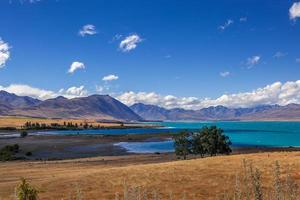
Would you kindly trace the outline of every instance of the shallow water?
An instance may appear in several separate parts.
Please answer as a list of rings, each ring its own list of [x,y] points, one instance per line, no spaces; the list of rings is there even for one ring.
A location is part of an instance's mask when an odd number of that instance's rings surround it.
[[[154,124],[165,126],[167,128],[154,128],[124,129],[89,130],[75,131],[59,131],[47,132],[47,134],[137,134],[169,132],[178,132],[182,130],[197,130],[205,126],[215,125],[223,129],[225,134],[229,136],[233,147],[242,146],[254,146],[287,147],[289,146],[300,147],[300,122],[158,122]],[[131,152],[147,153],[160,152],[168,152],[173,151],[173,141],[161,141],[159,142],[123,142],[115,144],[124,148]],[[39,134],[45,134],[44,132]]]

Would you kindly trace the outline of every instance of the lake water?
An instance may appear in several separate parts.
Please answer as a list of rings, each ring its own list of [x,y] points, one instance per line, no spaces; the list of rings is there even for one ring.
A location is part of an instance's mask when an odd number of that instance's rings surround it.
[[[61,131],[47,132],[47,134],[125,134],[137,134],[169,132],[178,132],[182,130],[197,130],[205,126],[215,125],[223,129],[225,134],[229,136],[233,147],[244,146],[288,147],[291,146],[300,147],[300,122],[163,122],[155,123],[155,124],[164,126],[166,128],[155,128],[123,129],[92,130],[72,131]],[[161,142],[123,142],[115,144],[123,147],[132,152],[148,153],[159,152],[169,152],[173,151],[173,141],[163,141]]]

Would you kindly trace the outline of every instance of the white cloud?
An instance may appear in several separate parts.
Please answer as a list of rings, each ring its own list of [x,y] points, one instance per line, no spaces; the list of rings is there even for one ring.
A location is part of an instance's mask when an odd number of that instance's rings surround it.
[[[86,96],[88,95],[88,91],[86,90],[84,86],[77,87],[73,86],[74,87],[71,87],[65,90],[63,89],[59,90],[58,94],[67,97],[65,98],[70,98],[81,97]]]
[[[118,34],[114,35],[114,36],[112,40],[114,40],[112,41],[119,40],[123,37],[122,36],[121,34]]]
[[[161,106],[167,108],[179,108],[190,109],[195,110],[211,106],[223,105],[229,107],[251,107],[264,104],[273,104],[286,105],[292,103],[300,103],[300,80],[295,81],[290,81],[285,83],[277,82],[270,85],[264,86],[266,87],[256,89],[250,92],[246,92],[233,94],[225,94],[215,99],[207,98],[201,99],[194,97],[177,97],[170,95],[165,96],[152,92],[148,93],[144,92],[126,92],[118,96],[117,99],[128,105],[131,105],[135,103],[140,103],[151,104]]]
[[[296,20],[296,18],[300,17],[300,2],[294,2],[292,6],[290,7],[289,12],[289,16],[291,20]]]
[[[226,72],[220,72],[220,76],[225,77],[229,76],[230,74],[230,72],[228,71],[224,71]]]
[[[83,37],[87,35],[93,35],[97,34],[96,28],[95,26],[91,24],[86,24],[88,25],[84,25],[79,31],[79,35]]]
[[[116,75],[111,74],[111,75],[104,76],[102,79],[104,81],[110,81],[117,80],[119,77]]]
[[[76,87],[71,87],[65,90],[66,89],[61,89],[57,92],[49,90],[42,89],[34,87],[24,84],[12,84],[6,87],[0,85],[0,90],[2,90],[6,91],[10,93],[13,93],[20,96],[28,96],[42,100],[48,99],[50,98],[54,98],[58,96],[63,96],[67,98],[72,98],[85,96],[89,95],[87,90],[85,90],[84,86]]]
[[[279,58],[284,57],[288,54],[286,53],[284,53],[279,51],[277,52],[272,56],[275,58]]]
[[[76,61],[72,63],[68,71],[68,73],[74,73],[76,70],[81,69],[85,69],[85,67],[84,63]]]
[[[258,64],[261,59],[261,57],[259,56],[253,56],[248,58],[246,63],[249,69],[250,68],[254,66],[254,65]]]
[[[6,87],[0,86],[0,90],[4,90],[10,93],[13,93],[20,96],[28,96],[39,99],[44,99],[53,98],[56,96],[55,92],[48,90],[41,89],[22,84],[12,84]]]
[[[224,25],[219,26],[219,29],[224,30],[234,23],[234,21],[230,19],[228,19],[225,23]]]
[[[242,17],[238,20],[240,20],[240,22],[246,22],[248,20],[247,17]]]
[[[123,40],[120,42],[119,46],[120,50],[124,52],[128,52],[136,48],[138,43],[142,42],[142,40],[139,35],[135,34],[128,36]]]
[[[10,48],[8,43],[4,42],[0,37],[0,69],[4,67],[6,63],[10,56],[10,53],[9,48]]]
[[[28,3],[26,2],[31,3],[36,3],[41,1],[43,0],[19,0],[19,2],[23,4],[24,3]],[[9,2],[12,3],[12,1]]]

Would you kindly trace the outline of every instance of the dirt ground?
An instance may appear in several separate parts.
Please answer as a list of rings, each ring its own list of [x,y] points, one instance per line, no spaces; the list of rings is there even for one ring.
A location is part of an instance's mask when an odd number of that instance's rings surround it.
[[[98,157],[72,160],[54,161],[17,161],[4,163],[0,163],[0,199],[13,199],[14,189],[21,176],[27,178],[30,182],[41,190],[40,199],[66,199],[75,198],[76,194],[80,191],[82,199],[115,199],[116,193],[123,194],[125,186],[138,186],[158,193],[162,199],[166,199],[171,192],[174,199],[180,199],[184,196],[188,199],[214,199],[228,190],[232,191],[234,187],[236,174],[242,170],[242,160],[246,159],[252,162],[254,166],[260,169],[262,173],[261,177],[265,188],[269,187],[271,183],[275,160],[280,162],[284,174],[288,166],[294,179],[299,183],[300,179],[300,152],[275,152],[271,153],[242,154],[238,155],[221,156],[187,160],[171,161],[175,156],[171,154],[152,155],[133,155],[110,157]]]

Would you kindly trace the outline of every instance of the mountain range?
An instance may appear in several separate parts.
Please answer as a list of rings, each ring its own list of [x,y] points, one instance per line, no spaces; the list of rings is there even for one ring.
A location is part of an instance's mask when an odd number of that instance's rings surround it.
[[[192,121],[223,120],[238,120],[261,121],[272,120],[276,121],[283,120],[294,120],[300,121],[300,104],[290,104],[285,106],[273,105],[264,105],[248,108],[230,108],[223,106],[213,106],[196,110],[187,110],[179,108],[168,109],[154,105],[148,105],[140,103],[135,104],[129,107],[109,95],[93,95],[86,97],[81,97],[70,99],[61,96],[43,101],[26,96],[20,96],[4,91],[0,91],[0,116],[23,116],[30,117],[53,118],[87,118],[100,120],[123,121],[181,121],[188,120]]]
[[[262,105],[250,108],[230,108],[222,106],[213,106],[205,108],[198,110],[186,110],[177,108],[173,109],[166,109],[158,106],[152,105],[148,105],[140,103],[136,103],[130,107],[133,111],[146,120],[176,121],[187,120],[202,121],[213,120],[224,120],[228,121],[233,120],[256,121],[254,120],[261,121],[259,120],[265,121],[270,120],[278,121],[283,120],[300,120],[300,104],[290,104],[285,106],[273,105]]]

